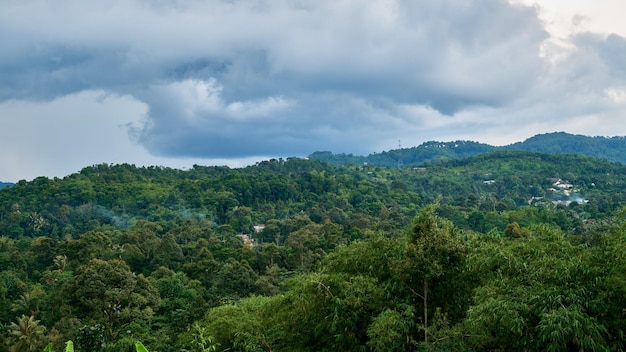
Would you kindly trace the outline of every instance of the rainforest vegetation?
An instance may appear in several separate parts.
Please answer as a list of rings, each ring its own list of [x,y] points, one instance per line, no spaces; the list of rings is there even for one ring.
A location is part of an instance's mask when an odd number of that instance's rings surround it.
[[[521,151],[496,151],[465,158],[398,167],[356,164],[340,166],[300,158],[274,159],[243,168],[193,166],[190,170],[103,164],[91,166],[64,178],[37,178],[0,189],[0,351],[62,351],[70,339],[76,351],[134,351],[138,340],[150,351],[489,351],[617,351],[626,349],[626,166],[586,156],[546,154]]]

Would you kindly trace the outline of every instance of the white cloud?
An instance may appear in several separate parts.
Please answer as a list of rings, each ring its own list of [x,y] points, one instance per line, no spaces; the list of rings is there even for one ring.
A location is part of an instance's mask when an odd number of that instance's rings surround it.
[[[288,100],[281,97],[269,97],[264,99],[252,101],[241,102],[237,101],[229,104],[225,107],[225,113],[232,118],[237,119],[252,117],[267,117],[280,112],[294,105],[296,103]]]
[[[174,105],[177,110],[182,113],[180,116],[190,121],[199,120],[210,115],[218,116],[226,116],[233,119],[244,119],[250,117],[256,117],[267,116],[285,109],[294,104],[282,97],[270,97],[249,101],[241,101],[225,102],[222,96],[223,87],[213,77],[207,80],[190,79],[159,85],[153,88],[156,99],[169,101],[168,104]],[[171,116],[167,118],[175,118],[177,117]]]
[[[574,34],[585,32],[593,32],[605,34],[615,33],[626,37],[626,24],[623,20],[622,14],[626,11],[626,4],[620,0],[596,0],[592,1],[586,0],[509,0],[513,3],[519,3],[538,7],[540,16],[546,25],[546,27],[555,37],[562,38],[566,38]]]
[[[0,161],[2,168],[0,179],[15,182],[21,179],[29,180],[39,176],[62,177],[78,171],[87,166],[102,163],[128,163],[140,166],[159,165],[175,167],[190,167],[195,164],[215,164],[237,167],[251,164],[259,158],[223,159],[191,158],[163,158],[154,156],[148,153],[143,146],[131,142],[128,135],[130,128],[141,123],[147,109],[145,105],[128,96],[121,96],[101,91],[85,91],[51,100],[35,102],[14,100],[0,103],[0,114],[5,122],[0,130]]]
[[[37,102],[11,100],[0,104],[0,116],[5,117],[7,122],[0,132],[3,173],[0,177],[4,179],[13,180],[18,177],[31,178],[43,175],[65,176],[70,170],[77,171],[85,166],[102,162],[120,162],[137,157],[141,152],[141,147],[130,143],[128,136],[128,125],[137,123],[146,110],[146,106],[127,96],[120,96],[99,91],[86,91],[81,93],[55,99],[51,101],[41,101]]]
[[[199,114],[208,113],[216,113],[223,109],[223,103],[220,96],[222,88],[213,78],[205,81],[190,79],[182,81],[159,85],[154,88],[155,92],[159,97],[159,99],[164,99],[171,100],[171,104],[176,105],[177,109],[181,112],[182,117],[189,120],[193,120],[199,117]]]
[[[618,103],[626,103],[626,88],[618,88],[613,87],[605,89],[605,93],[608,98],[613,102]]]

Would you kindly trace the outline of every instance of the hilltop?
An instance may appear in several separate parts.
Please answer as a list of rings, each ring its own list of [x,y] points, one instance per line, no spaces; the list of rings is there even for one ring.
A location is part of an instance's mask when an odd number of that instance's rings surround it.
[[[418,165],[427,162],[435,162],[465,158],[487,152],[499,150],[512,150],[560,154],[580,154],[626,164],[626,137],[594,137],[570,134],[563,132],[555,132],[536,135],[523,141],[504,146],[497,146],[471,141],[458,141],[448,142],[428,141],[416,147],[396,149],[379,153],[374,153],[367,156],[357,156],[350,154],[337,154],[327,151],[319,151],[309,155],[310,159],[322,161],[335,165],[361,164],[365,163],[380,166],[394,167],[400,165]]]

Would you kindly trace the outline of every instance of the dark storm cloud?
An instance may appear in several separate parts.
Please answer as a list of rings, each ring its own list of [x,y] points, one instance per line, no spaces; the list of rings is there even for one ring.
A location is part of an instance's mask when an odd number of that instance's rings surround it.
[[[217,1],[94,1],[90,2],[32,0],[5,4],[0,19],[0,40],[5,48],[0,55],[0,99],[49,99],[86,90],[102,90],[133,97],[148,106],[143,124],[131,127],[132,138],[157,155],[231,158],[260,155],[305,155],[316,150],[370,152],[391,141],[410,136],[427,140],[429,132],[451,130],[457,135],[465,128],[481,128],[487,123],[469,112],[484,109],[506,109],[531,101],[542,101],[541,93],[551,97],[550,87],[565,87],[577,73],[552,67],[540,51],[548,36],[533,9],[498,0],[385,0],[369,1],[343,0],[299,1],[295,0]],[[587,53],[595,52],[610,70],[623,75],[623,66],[619,61],[624,38],[610,37],[603,41],[579,38]],[[600,81],[593,88],[603,87]]]

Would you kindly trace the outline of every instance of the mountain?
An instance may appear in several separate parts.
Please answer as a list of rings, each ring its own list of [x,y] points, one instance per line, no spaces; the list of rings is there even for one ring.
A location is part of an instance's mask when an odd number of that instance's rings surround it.
[[[534,136],[522,142],[516,143],[500,148],[506,150],[516,150],[558,154],[581,154],[626,164],[626,137],[592,137],[580,135],[574,135],[562,132],[556,132],[554,133],[542,134]]]
[[[538,152],[556,154],[580,154],[626,164],[626,137],[593,137],[569,134],[564,132],[555,132],[533,136],[525,141],[503,146],[496,146],[470,141],[439,142],[435,141],[426,142],[416,147],[391,150],[386,152],[371,154],[367,156],[355,156],[351,154],[336,154],[326,151],[313,153],[308,158],[329,163],[333,165],[362,164],[369,164],[390,167],[401,165],[416,165],[428,162],[436,162],[466,158],[483,153],[499,150]]]
[[[8,187],[12,187],[14,185],[13,183],[1,182],[0,183],[0,189]]]

